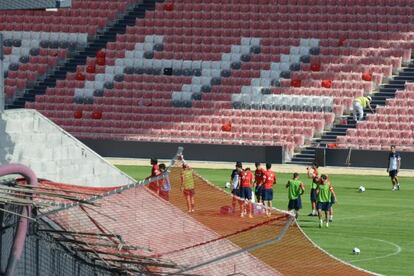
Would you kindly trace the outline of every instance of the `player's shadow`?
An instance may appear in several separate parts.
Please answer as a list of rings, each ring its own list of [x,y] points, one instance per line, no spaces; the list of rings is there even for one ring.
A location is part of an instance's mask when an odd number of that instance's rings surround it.
[[[13,155],[14,149],[14,143],[10,136],[6,131],[6,128],[7,122],[4,118],[4,115],[0,114],[0,165],[9,164],[11,160],[11,156]]]

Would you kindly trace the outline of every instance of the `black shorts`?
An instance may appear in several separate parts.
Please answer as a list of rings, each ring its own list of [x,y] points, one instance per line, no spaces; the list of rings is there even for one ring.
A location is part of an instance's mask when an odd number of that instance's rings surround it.
[[[331,202],[317,202],[317,209],[320,210],[325,211],[329,211],[329,210],[331,207]]]
[[[252,189],[249,187],[241,187],[240,190],[240,197],[244,199],[251,200],[252,198]]]
[[[259,185],[261,186],[256,186],[255,189],[255,193],[257,198],[258,198],[262,197],[263,185]]]
[[[272,201],[273,199],[273,189],[262,189],[262,200],[267,201]]]
[[[235,196],[240,196],[240,189],[232,189],[231,193]]]
[[[193,189],[184,189],[183,192],[184,195],[187,196],[194,196],[195,194],[195,190]]]
[[[396,170],[390,170],[389,172],[389,176],[392,178],[396,178],[394,177],[398,176],[398,171]]]
[[[316,202],[317,200],[317,196],[316,189],[311,189],[310,192],[310,201],[312,202]]]
[[[301,209],[302,207],[301,197],[300,196],[296,199],[289,200],[288,206],[288,210],[295,210],[297,211]]]

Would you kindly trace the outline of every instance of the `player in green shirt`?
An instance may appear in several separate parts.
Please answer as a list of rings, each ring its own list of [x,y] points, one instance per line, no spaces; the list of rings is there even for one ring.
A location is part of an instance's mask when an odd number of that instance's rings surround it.
[[[317,205],[319,220],[319,227],[321,228],[323,223],[322,216],[322,211],[324,211],[325,215],[326,228],[327,227],[329,227],[329,214],[331,206],[331,199],[333,194],[336,199],[336,196],[333,189],[333,188],[327,176],[328,175],[321,175],[318,182],[317,195]]]
[[[294,210],[296,219],[297,219],[299,215],[299,211],[302,207],[301,196],[304,192],[305,190],[304,185],[299,179],[299,174],[295,172],[293,175],[293,179],[289,180],[286,185],[286,188],[288,188],[288,197],[289,201],[288,206],[288,210],[290,211]]]
[[[181,184],[180,189],[182,190],[186,200],[188,211],[190,213],[194,212],[194,208],[195,202],[194,204],[194,199],[195,189],[194,191],[195,184],[194,180],[193,171],[188,165],[188,164],[184,163],[182,167],[183,167],[183,169],[181,175]]]

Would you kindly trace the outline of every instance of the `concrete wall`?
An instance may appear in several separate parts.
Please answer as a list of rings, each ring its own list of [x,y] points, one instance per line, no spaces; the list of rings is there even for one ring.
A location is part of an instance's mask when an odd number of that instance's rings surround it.
[[[330,149],[320,148],[316,150],[316,160],[320,166],[339,166],[360,167],[383,168],[385,173],[388,163],[388,156],[389,152],[385,151],[380,151],[360,150],[352,149],[350,156],[349,165],[348,163],[349,149]],[[414,169],[414,152],[400,152],[402,160],[401,161],[401,169]]]
[[[39,178],[43,178],[58,182],[86,186],[118,186],[128,184],[134,181],[103,159],[96,153],[80,142],[75,138],[35,110],[21,109],[19,110],[6,110],[0,117],[0,164],[17,163],[23,164],[31,168],[36,173]]]
[[[181,145],[184,149],[184,155],[187,160],[214,161],[220,161],[233,162],[237,161],[250,162],[268,162],[280,164],[284,162],[285,158],[283,148],[279,146],[257,146],[235,145],[205,144],[199,144],[155,142],[127,141],[97,140],[98,139],[84,139],[81,141],[101,155],[107,157],[138,158],[148,158],[155,157],[161,159],[170,159]]]

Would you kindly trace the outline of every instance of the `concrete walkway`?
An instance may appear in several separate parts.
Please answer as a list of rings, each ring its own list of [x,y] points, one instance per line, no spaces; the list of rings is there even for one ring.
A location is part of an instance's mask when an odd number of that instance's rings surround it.
[[[387,176],[386,168],[365,168],[343,167],[320,167],[320,173],[333,174],[360,175],[370,175]],[[194,168],[228,169],[234,169],[234,162],[213,162],[199,161],[187,160],[188,163]],[[115,165],[125,165],[148,166],[150,165],[148,159],[139,159],[117,158],[106,158],[109,162]],[[274,171],[284,173],[291,173],[295,172],[304,173],[306,170],[306,166],[295,165],[287,164],[277,164],[273,166]],[[398,176],[414,177],[414,170],[401,170]],[[254,163],[244,163],[243,167],[249,167],[254,170]],[[159,160],[159,163],[165,162],[167,163],[171,160]]]

